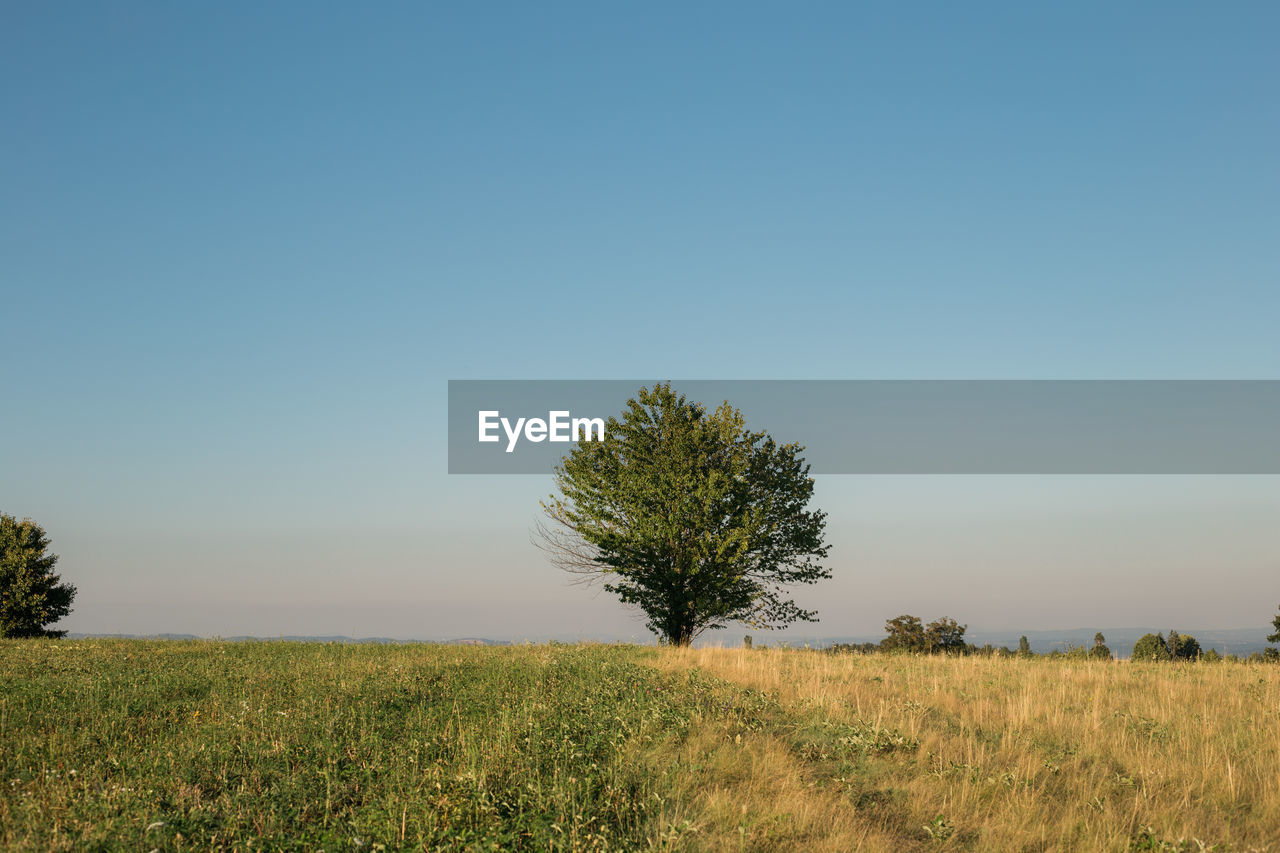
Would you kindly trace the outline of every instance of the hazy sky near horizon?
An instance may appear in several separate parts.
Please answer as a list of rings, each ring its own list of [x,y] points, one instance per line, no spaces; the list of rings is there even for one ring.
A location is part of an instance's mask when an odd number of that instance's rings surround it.
[[[406,637],[596,635],[648,638],[641,622],[607,598],[565,584],[528,541],[549,478],[446,475],[445,408],[448,378],[1277,378],[1280,259],[1280,115],[1275,102],[1280,11],[1273,3],[1043,4],[539,4],[9,4],[0,15],[0,350],[9,384],[0,404],[0,510],[42,522],[80,595],[62,627],[82,632],[331,633]],[[797,595],[823,615],[811,635],[867,634],[903,611],[994,628],[1150,624],[1192,628],[1265,625],[1280,600],[1280,477],[821,477],[815,499],[829,513],[834,579]]]

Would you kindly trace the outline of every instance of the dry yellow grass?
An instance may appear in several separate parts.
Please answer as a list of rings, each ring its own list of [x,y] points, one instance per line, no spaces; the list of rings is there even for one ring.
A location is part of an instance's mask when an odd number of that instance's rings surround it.
[[[1280,850],[1280,667],[1248,664],[1115,664],[1050,660],[834,655],[805,651],[700,649],[663,649],[648,658],[653,665],[668,671],[702,670],[706,675],[765,692],[780,705],[779,724],[731,737],[707,721],[703,739],[684,744],[683,762],[703,761],[702,788],[690,785],[686,807],[704,849],[902,850],[907,849],[1043,850]]]

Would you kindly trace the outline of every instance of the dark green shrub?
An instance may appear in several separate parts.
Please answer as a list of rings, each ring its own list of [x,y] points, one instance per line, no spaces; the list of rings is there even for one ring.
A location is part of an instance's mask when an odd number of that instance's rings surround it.
[[[1170,660],[1170,654],[1164,638],[1162,634],[1148,634],[1142,636],[1135,644],[1132,654],[1132,661],[1165,661]]]
[[[1197,640],[1189,635],[1181,635],[1175,630],[1171,630],[1166,641],[1169,657],[1174,660],[1196,660],[1200,654],[1201,648]]]
[[[1181,635],[1180,640],[1175,650],[1171,649],[1171,657],[1175,659],[1188,660],[1197,660],[1201,654],[1201,647],[1197,640],[1193,637],[1188,635]]]

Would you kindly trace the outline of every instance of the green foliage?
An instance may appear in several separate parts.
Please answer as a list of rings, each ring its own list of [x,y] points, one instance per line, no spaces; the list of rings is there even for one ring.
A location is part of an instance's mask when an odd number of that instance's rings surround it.
[[[1204,652],[1201,658],[1202,662],[1214,663],[1221,662],[1223,659],[1220,653],[1215,648],[1210,648],[1208,651]]]
[[[54,569],[59,556],[47,552],[51,542],[43,529],[30,519],[17,520],[14,516],[0,513],[0,638],[60,637],[66,633],[45,628],[70,613],[76,590],[73,585],[61,582]]]
[[[1151,826],[1143,826],[1135,836],[1130,840],[1129,849],[1135,853],[1204,853],[1218,849],[1218,845],[1207,846],[1193,839],[1186,839],[1182,838],[1174,840],[1160,838]]]
[[[1175,660],[1197,660],[1201,652],[1200,644],[1193,636],[1181,634],[1175,630],[1171,630],[1165,642],[1168,653],[1168,659]]]
[[[925,637],[928,651],[935,653],[957,654],[966,651],[964,636],[967,626],[958,624],[955,620],[947,617],[943,617],[930,623],[926,628]]]
[[[1104,644],[1100,644],[1095,641],[1095,645],[1089,650],[1089,657],[1094,659],[1111,661],[1113,657],[1111,650]]]
[[[608,419],[604,441],[577,442],[555,474],[559,494],[542,503],[550,524],[539,525],[540,544],[557,565],[590,581],[603,580],[605,589],[648,616],[648,627],[667,643],[686,646],[704,630],[722,628],[734,620],[761,629],[781,628],[796,621],[816,621],[816,614],[782,597],[785,584],[811,584],[832,575],[820,562],[830,550],[824,542],[825,512],[805,510],[815,486],[798,444],[780,445],[763,432],[748,431],[742,414],[726,402],[712,413],[661,383],[651,390],[642,388],[620,417]]]
[[[953,836],[955,832],[955,826],[942,815],[938,815],[931,821],[923,826],[922,829],[929,838],[936,841],[945,841]]]
[[[1280,613],[1276,613],[1278,614],[1273,618],[1272,623],[1274,629],[1273,633],[1267,636],[1267,641],[1273,643],[1280,643]]]
[[[964,637],[967,626],[959,625],[954,619],[943,617],[925,626],[918,617],[905,614],[886,621],[885,628],[887,636],[880,644],[880,650],[894,652],[963,654],[977,649],[966,644]]]
[[[1201,653],[1201,646],[1193,636],[1177,634],[1171,630],[1168,644],[1171,658],[1177,660],[1197,660]]]
[[[1032,651],[1027,637],[1024,635],[1019,638],[1017,653],[1019,657],[1028,657],[1032,655]]]
[[[887,635],[885,639],[881,641],[880,647],[883,651],[920,653],[927,650],[927,643],[924,626],[918,617],[905,614],[886,621],[885,628]]]
[[[1135,644],[1132,654],[1132,661],[1166,661],[1171,659],[1165,639],[1162,634],[1148,634],[1142,636]]]

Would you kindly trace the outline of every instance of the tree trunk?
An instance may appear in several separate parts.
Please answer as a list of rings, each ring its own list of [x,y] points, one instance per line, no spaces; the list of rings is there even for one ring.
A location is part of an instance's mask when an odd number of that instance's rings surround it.
[[[680,625],[678,624],[669,626],[665,639],[668,645],[683,647],[690,646],[694,637],[693,625]]]

